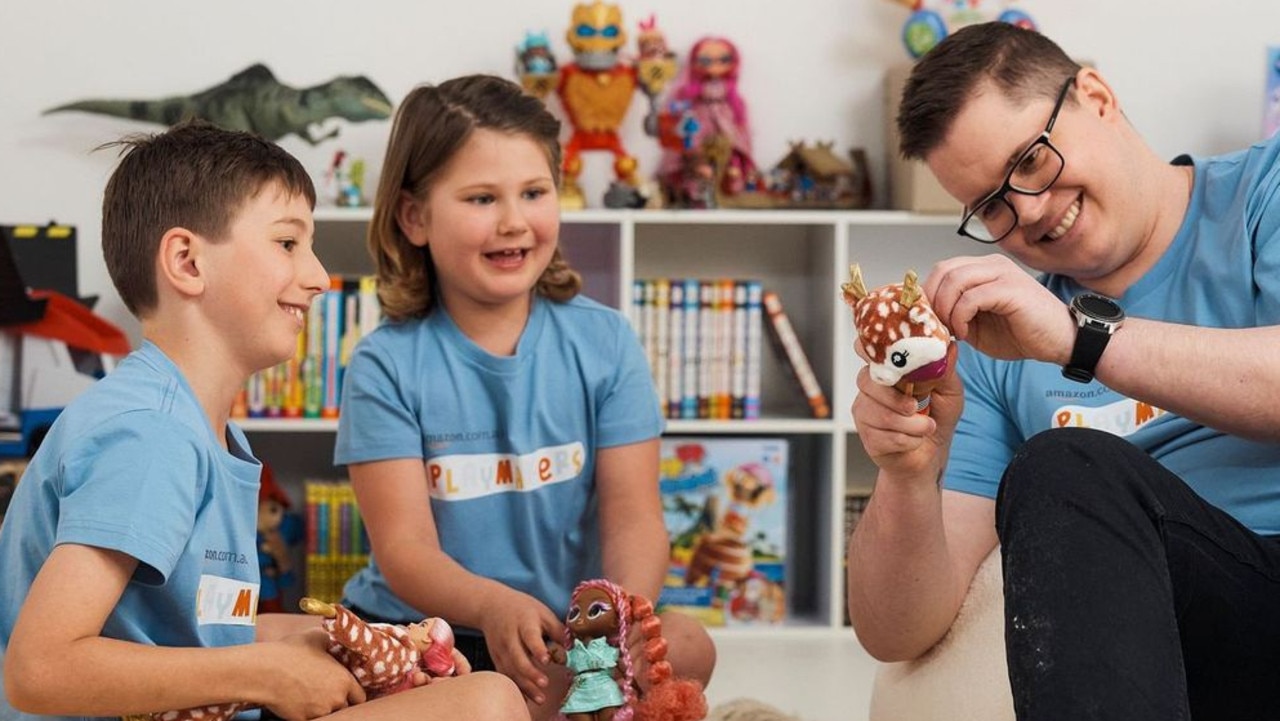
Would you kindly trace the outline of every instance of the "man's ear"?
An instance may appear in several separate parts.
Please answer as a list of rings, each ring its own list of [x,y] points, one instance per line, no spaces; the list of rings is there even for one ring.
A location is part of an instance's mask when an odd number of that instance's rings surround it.
[[[397,203],[395,220],[401,231],[413,246],[424,247],[428,244],[427,229],[427,212],[425,200],[418,199],[406,190],[402,190]]]
[[[203,272],[205,240],[197,234],[184,228],[175,227],[168,230],[161,239],[157,261],[158,271],[158,282],[168,286],[181,295],[191,297],[199,296],[205,289],[205,278]]]
[[[1075,93],[1078,102],[1098,117],[1103,118],[1120,117],[1121,113],[1117,97],[1101,74],[1094,67],[1084,67],[1077,73]]]

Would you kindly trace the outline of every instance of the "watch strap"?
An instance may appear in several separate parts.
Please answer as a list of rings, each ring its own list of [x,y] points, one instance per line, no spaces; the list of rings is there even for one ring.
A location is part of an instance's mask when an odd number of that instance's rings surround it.
[[[1083,383],[1091,382],[1094,377],[1097,365],[1111,337],[1107,329],[1099,327],[1087,321],[1078,329],[1070,360],[1062,370],[1063,376],[1071,380]]]

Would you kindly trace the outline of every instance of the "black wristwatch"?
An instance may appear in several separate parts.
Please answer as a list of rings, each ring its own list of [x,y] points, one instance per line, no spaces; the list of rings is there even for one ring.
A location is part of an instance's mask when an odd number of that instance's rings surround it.
[[[1121,326],[1125,317],[1123,309],[1113,300],[1101,295],[1086,292],[1075,295],[1070,304],[1070,311],[1078,326],[1075,342],[1069,362],[1062,369],[1063,376],[1076,382],[1087,383],[1093,380],[1097,365],[1111,337]]]

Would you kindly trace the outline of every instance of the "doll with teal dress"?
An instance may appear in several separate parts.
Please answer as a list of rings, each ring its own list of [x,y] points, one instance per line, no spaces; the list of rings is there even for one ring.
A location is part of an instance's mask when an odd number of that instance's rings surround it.
[[[573,675],[573,682],[560,711],[571,721],[695,721],[706,716],[707,706],[701,684],[693,680],[672,678],[671,664],[666,660],[667,643],[661,634],[661,622],[648,598],[628,593],[616,584],[602,578],[581,582],[574,590],[565,622],[566,628],[565,648],[556,650],[553,656],[557,662],[564,663]],[[634,636],[636,640],[636,651],[649,660],[649,670],[642,685],[635,677],[630,640]]]

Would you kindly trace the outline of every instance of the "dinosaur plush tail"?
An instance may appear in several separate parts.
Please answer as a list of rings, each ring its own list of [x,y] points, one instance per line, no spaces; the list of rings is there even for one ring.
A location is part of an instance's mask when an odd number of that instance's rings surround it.
[[[95,99],[73,102],[42,111],[46,115],[59,112],[76,111],[149,122],[165,125],[172,125],[198,113],[185,98],[178,97],[159,100],[115,100]]]

